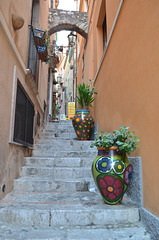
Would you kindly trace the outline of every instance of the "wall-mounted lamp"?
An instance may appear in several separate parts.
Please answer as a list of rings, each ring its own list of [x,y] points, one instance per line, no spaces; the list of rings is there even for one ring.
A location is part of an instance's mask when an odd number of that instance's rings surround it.
[[[70,32],[70,34],[68,36],[69,45],[72,46],[74,46],[76,42],[76,36],[77,35],[73,34],[73,32]]]
[[[57,82],[60,83],[62,78],[61,74],[60,76],[59,74],[57,77]]]

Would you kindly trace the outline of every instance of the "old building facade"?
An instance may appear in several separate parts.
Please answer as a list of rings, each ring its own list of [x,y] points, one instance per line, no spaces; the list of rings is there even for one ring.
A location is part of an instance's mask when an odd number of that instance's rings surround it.
[[[147,0],[78,0],[79,11],[88,12],[88,26],[87,31],[88,35],[81,35],[77,34],[77,79],[78,83],[85,82],[92,79],[98,92],[92,113],[99,130],[104,130],[111,133],[114,129],[118,129],[120,125],[130,126],[132,130],[135,130],[136,134],[140,140],[139,147],[135,154],[141,157],[142,169],[142,179],[141,188],[143,188],[143,201],[142,206],[147,212],[147,220],[151,215],[159,217],[158,198],[159,200],[158,181],[158,171],[159,167],[157,145],[158,147],[158,121],[159,117],[158,108],[158,103],[159,97],[157,88],[158,86],[158,53],[159,49],[158,42],[159,39],[158,28],[159,17],[158,12],[159,4],[158,0],[151,1]],[[12,188],[13,179],[17,177],[19,173],[19,169],[23,163],[24,156],[30,155],[32,151],[34,143],[39,136],[46,120],[48,97],[48,66],[45,61],[39,60],[37,53],[37,47],[34,43],[33,28],[39,28],[45,31],[48,26],[48,12],[49,6],[57,8],[59,1],[51,1],[29,0],[27,1],[1,0],[0,9],[0,51],[1,55],[0,64],[0,114],[1,118],[0,127],[0,135],[1,139],[0,150],[0,198],[3,198]],[[50,34],[66,28],[57,25],[57,29],[51,28]],[[49,74],[52,78],[51,85],[53,90],[53,69],[49,68]],[[75,30],[80,33],[79,29],[72,29],[72,24],[67,30]]]
[[[18,1],[9,0],[9,1],[2,0],[0,6],[0,51],[1,55],[0,64],[0,100],[1,104],[0,109],[1,122],[0,133],[1,140],[0,149],[0,198],[3,198],[12,188],[13,179],[17,177],[19,172],[19,169],[23,163],[24,156],[31,154],[34,143],[39,136],[44,123],[46,121],[47,103],[48,73],[48,64],[38,57],[37,47],[34,42],[33,32],[35,28],[39,28],[43,30],[47,30],[48,22],[48,13],[50,1],[29,0],[25,1],[18,0]]]
[[[141,157],[142,165],[142,171],[143,203],[143,207],[148,213],[148,219],[152,213],[154,217],[159,217],[159,211],[158,202],[159,198],[158,183],[158,175],[159,167],[157,146],[159,142],[158,137],[159,128],[158,125],[159,116],[158,107],[159,98],[158,89],[158,79],[159,71],[158,66],[159,62],[158,55],[159,47],[158,43],[159,39],[159,32],[158,27],[159,17],[158,13],[159,1],[137,0],[132,1],[130,0],[98,0],[100,1],[90,0],[88,1],[80,0],[80,11],[86,11],[88,7],[88,36],[87,41],[78,36],[78,83],[88,81],[88,79],[93,79],[97,92],[98,92],[94,106],[94,118],[99,130],[104,130],[111,133],[114,129],[118,129],[120,125],[129,126],[136,134],[140,140],[139,147],[135,154]]]

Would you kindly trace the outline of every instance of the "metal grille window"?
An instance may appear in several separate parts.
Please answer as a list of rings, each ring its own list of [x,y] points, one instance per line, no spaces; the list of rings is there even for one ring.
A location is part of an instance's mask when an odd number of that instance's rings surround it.
[[[22,144],[28,146],[32,146],[33,144],[33,129],[34,111],[34,107],[33,105],[21,87],[19,83],[18,82],[17,91],[16,105],[15,116],[14,137],[14,141]]]

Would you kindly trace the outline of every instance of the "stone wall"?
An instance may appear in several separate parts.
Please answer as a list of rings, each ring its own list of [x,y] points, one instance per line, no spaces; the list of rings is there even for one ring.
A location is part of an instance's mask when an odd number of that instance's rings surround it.
[[[49,35],[50,35],[58,31],[65,30],[75,31],[81,35],[85,38],[87,38],[88,32],[88,14],[87,12],[69,11],[55,9],[51,9],[49,10],[48,21],[48,29]]]

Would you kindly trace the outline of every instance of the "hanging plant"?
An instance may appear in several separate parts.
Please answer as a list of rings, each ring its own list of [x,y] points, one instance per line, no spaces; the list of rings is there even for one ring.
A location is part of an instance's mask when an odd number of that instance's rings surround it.
[[[44,47],[38,46],[37,50],[39,59],[45,62],[47,61],[48,52],[47,51],[47,47]]]
[[[42,46],[42,48],[45,44],[45,39],[46,31],[36,28],[33,30],[34,41],[36,46],[39,47],[37,46]]]

